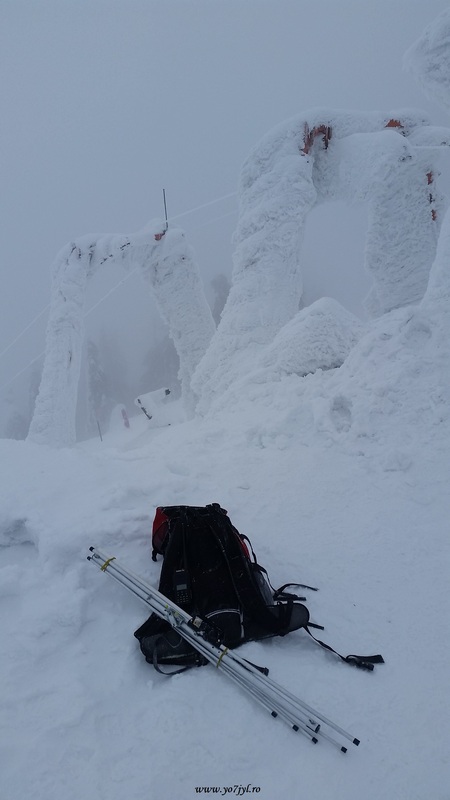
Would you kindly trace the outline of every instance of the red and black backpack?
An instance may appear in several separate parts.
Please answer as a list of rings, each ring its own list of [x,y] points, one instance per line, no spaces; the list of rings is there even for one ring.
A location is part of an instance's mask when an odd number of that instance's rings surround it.
[[[259,565],[249,539],[238,532],[224,509],[217,502],[204,507],[184,506],[157,507],[155,515],[152,536],[152,558],[156,561],[158,555],[164,556],[158,590],[171,601],[192,615],[203,619],[213,632],[214,639],[227,647],[234,648],[246,642],[289,633],[303,627],[311,636],[310,627],[322,628],[309,621],[309,611],[302,602],[305,598],[287,591],[291,586],[314,589],[303,584],[288,583],[276,590],[271,586],[266,570]],[[199,653],[176,632],[169,623],[154,614],[134,633],[146,658],[160,672],[162,665],[178,666],[182,669],[206,663]],[[367,662],[381,657],[375,657],[339,656],[350,662],[371,669]],[[317,642],[331,650],[328,645]]]

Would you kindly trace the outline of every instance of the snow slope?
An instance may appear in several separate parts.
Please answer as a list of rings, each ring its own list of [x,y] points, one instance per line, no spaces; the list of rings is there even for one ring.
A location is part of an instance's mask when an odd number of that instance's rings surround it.
[[[1,441],[1,594],[3,658],[0,665],[2,782],[4,800],[32,797],[39,800],[189,799],[198,787],[259,788],[258,797],[358,799],[447,800],[450,775],[448,744],[450,645],[445,634],[450,608],[448,596],[449,441],[448,342],[443,340],[439,314],[429,315],[426,308],[396,311],[374,324],[340,368],[302,377],[262,370],[205,417],[159,429],[147,428],[144,414],[131,419],[131,427],[69,449],[55,450],[29,442]],[[247,645],[240,652],[271,669],[271,676],[360,738],[361,746],[344,756],[323,741],[315,746],[270,717],[210,666],[169,679],[157,674],[142,658],[132,632],[148,616],[146,607],[85,561],[89,545],[96,544],[157,585],[159,568],[150,558],[150,526],[155,505],[174,503],[201,504],[220,501],[240,531],[249,535],[274,584],[296,579],[321,588],[308,601],[313,619],[326,625],[325,639],[344,652],[383,652],[386,662],[369,675],[343,664],[297,632],[283,639]]]

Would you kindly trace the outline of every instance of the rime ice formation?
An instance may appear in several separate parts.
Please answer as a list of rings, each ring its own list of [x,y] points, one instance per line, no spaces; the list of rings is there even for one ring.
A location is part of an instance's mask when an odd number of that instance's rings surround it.
[[[264,366],[274,366],[282,372],[302,376],[320,369],[325,370],[339,367],[363,334],[364,327],[360,321],[333,299],[324,297],[297,313],[294,318],[284,326],[266,350],[261,360]]]
[[[150,256],[142,260],[142,275],[154,291],[162,315],[168,324],[170,333],[180,358],[180,370],[179,375],[182,387],[182,397],[188,415],[194,414],[195,398],[191,390],[191,377],[200,360],[206,351],[215,330],[215,324],[204,293],[199,271],[195,262],[192,248],[188,245],[183,231],[176,228],[170,228],[161,241],[154,246]]]
[[[74,422],[82,332],[82,313],[86,280],[92,270],[111,258],[140,266],[144,278],[155,293],[179,355],[183,402],[189,415],[206,412],[212,401],[248,372],[249,356],[254,364],[263,363],[265,348],[275,341],[272,357],[281,341],[289,342],[289,353],[294,353],[296,335],[305,355],[314,352],[317,336],[315,310],[309,315],[296,317],[302,294],[300,256],[305,220],[313,205],[337,198],[368,203],[369,221],[364,265],[374,281],[365,305],[372,318],[421,301],[425,293],[445,205],[436,188],[437,151],[450,143],[450,130],[430,126],[422,112],[408,110],[366,113],[348,112],[317,108],[284,122],[268,133],[249,155],[240,176],[240,215],[235,237],[233,284],[216,332],[192,252],[180,229],[169,229],[161,237],[161,223],[154,221],[143,231],[130,237],[85,238],[63,250],[56,262],[43,379],[28,437],[34,441],[65,445],[75,440]],[[409,51],[404,62],[439,99],[450,97],[450,58],[447,51],[450,38],[450,12],[444,12]],[[283,327],[296,320],[282,336]]]
[[[247,362],[244,352],[248,350],[257,358],[261,351],[297,312],[302,293],[300,253],[306,215],[316,203],[341,198],[368,202],[369,224],[365,265],[373,280],[373,288],[366,305],[374,317],[400,306],[418,302],[424,294],[436,246],[442,202],[435,189],[436,147],[448,143],[449,131],[444,139],[437,129],[430,127],[422,112],[406,110],[389,113],[358,113],[313,109],[278,126],[266,135],[249,156],[243,167],[240,180],[240,214],[235,240],[233,283],[220,323],[207,352],[194,375],[192,386],[200,399],[198,411],[206,411],[213,397],[219,395],[245,371]]]
[[[420,38],[409,48],[404,57],[404,65],[406,70],[413,74],[428,96],[450,112],[450,9],[447,9],[428,25]],[[450,211],[447,211],[440,233],[435,260],[431,268],[427,290],[420,307],[435,324],[440,324],[441,328],[442,344],[439,351],[441,355],[447,351],[450,309]],[[436,143],[448,143],[448,129],[434,128],[434,139]],[[448,375],[448,363],[443,374]]]
[[[192,250],[186,243],[183,232],[178,229],[168,230],[162,238],[155,238],[162,224],[155,220],[142,231],[130,236],[114,235],[84,237],[65,247],[58,255],[54,264],[50,315],[47,330],[46,352],[42,379],[28,438],[32,441],[55,446],[67,446],[76,442],[75,417],[83,335],[83,315],[86,283],[94,272],[107,262],[121,262],[125,269],[141,268],[144,279],[153,291],[180,357],[180,375],[182,386],[182,394],[188,414],[192,413],[193,401],[190,386],[190,378],[198,362],[205,351],[215,329]]]
[[[95,241],[82,241],[71,243],[61,250],[54,262],[51,297],[51,307],[46,336],[46,353],[40,387],[28,436],[31,441],[56,446],[74,443],[76,439],[75,430],[75,419],[78,385],[81,363],[81,351],[83,335],[83,313],[86,285],[95,259],[96,249]]]
[[[443,12],[431,23],[427,27],[418,41],[413,44],[404,55],[404,66],[407,71],[413,74],[428,95],[446,109],[450,110],[450,8]]]

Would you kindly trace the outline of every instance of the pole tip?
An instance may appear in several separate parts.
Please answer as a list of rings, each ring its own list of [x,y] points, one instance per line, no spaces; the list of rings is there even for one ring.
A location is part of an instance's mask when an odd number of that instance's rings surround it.
[[[357,746],[360,744],[360,740],[356,738],[353,739],[353,744]]]

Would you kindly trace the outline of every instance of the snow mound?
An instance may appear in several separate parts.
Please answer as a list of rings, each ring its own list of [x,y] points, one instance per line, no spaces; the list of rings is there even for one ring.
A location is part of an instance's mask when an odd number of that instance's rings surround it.
[[[326,370],[335,368],[340,366],[361,337],[364,330],[364,324],[332,298],[322,298],[310,306],[298,312],[294,318],[284,326],[267,349],[261,360],[263,366],[274,366],[288,374],[294,373],[302,377],[319,369]]]

